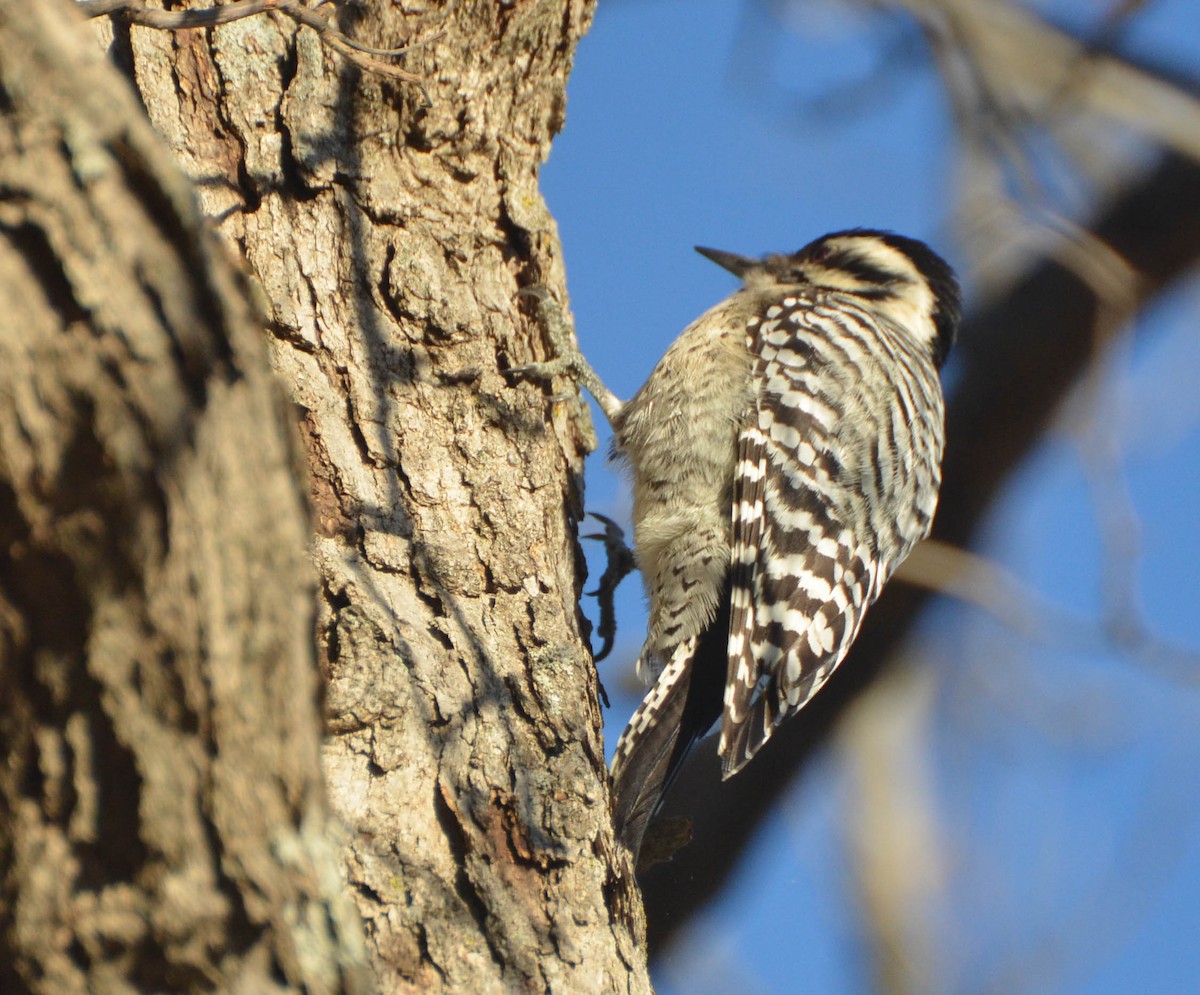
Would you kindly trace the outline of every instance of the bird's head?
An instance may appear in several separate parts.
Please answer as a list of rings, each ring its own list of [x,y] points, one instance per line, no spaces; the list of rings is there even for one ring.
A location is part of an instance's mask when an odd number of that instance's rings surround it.
[[[949,264],[923,242],[886,231],[855,229],[826,234],[793,254],[772,254],[759,259],[701,247],[696,251],[740,277],[750,290],[822,288],[862,298],[873,309],[887,316],[928,348],[936,364],[940,366],[953,342],[961,314],[961,297],[957,280]]]

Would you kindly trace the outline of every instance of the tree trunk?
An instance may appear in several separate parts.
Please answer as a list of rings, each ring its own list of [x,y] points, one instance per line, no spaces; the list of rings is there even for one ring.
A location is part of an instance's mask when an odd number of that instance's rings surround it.
[[[0,1],[0,684],[0,854],[0,990],[64,993],[181,990],[340,992],[356,989],[364,958],[355,915],[340,886],[319,765],[319,721],[312,640],[314,576],[303,552],[308,532],[291,426],[272,376],[245,281],[201,218],[191,191],[146,123],[142,111],[65,3]]]
[[[596,680],[576,603],[585,571],[573,539],[582,504],[581,467],[594,439],[582,405],[556,403],[545,388],[511,382],[503,369],[542,357],[541,335],[519,306],[518,288],[539,283],[565,294],[557,232],[537,189],[537,172],[563,119],[565,82],[576,43],[592,16],[585,0],[465,0],[451,4],[371,2],[336,8],[336,30],[377,50],[414,44],[403,67],[422,76],[424,88],[353,68],[314,30],[278,12],[203,30],[168,32],[131,27],[117,17],[102,29],[111,57],[135,81],[145,106],[227,240],[240,250],[266,302],[274,365],[300,409],[317,568],[317,662],[325,677],[325,775],[334,810],[345,825],[344,864],[382,991],[648,991],[640,900],[612,837]],[[301,588],[300,541],[277,536],[287,520],[266,496],[245,511],[214,494],[215,519],[253,580]],[[265,473],[258,420],[247,417],[210,443],[243,472]],[[307,672],[272,688],[279,714],[252,718],[284,722],[313,685]],[[281,664],[256,655],[233,656],[243,669]],[[119,804],[109,809],[135,829],[140,815]],[[241,764],[263,747],[256,739],[238,750]],[[114,495],[134,528],[147,524]],[[259,778],[278,778],[268,763]]]

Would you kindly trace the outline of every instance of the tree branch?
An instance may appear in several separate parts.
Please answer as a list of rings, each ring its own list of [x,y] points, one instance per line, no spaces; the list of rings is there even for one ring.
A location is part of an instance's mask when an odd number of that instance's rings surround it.
[[[363,70],[419,86],[428,101],[422,77],[380,60],[402,56],[412,45],[394,49],[375,48],[350,39],[335,27],[330,16],[295,0],[237,0],[209,8],[169,11],[148,7],[140,0],[78,0],[77,7],[86,18],[117,14],[132,24],[163,30],[179,30],[207,28],[266,13],[276,11],[315,31],[326,45],[348,62]]]

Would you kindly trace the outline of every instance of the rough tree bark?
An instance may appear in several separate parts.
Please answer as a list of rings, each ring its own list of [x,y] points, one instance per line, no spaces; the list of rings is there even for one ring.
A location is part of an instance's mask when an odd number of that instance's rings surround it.
[[[260,319],[237,267],[203,222],[194,198],[132,96],[65,4],[0,2],[0,751],[0,990],[65,993],[182,990],[339,992],[357,990],[364,952],[352,905],[342,889],[319,764],[319,718],[312,638],[314,578],[303,552],[308,533],[293,428],[267,361]]]
[[[404,68],[421,74],[427,91],[349,67],[311,30],[275,13],[207,29],[171,32],[132,28],[117,15],[100,32],[112,59],[135,82],[152,123],[169,144],[225,239],[239,250],[266,303],[274,364],[299,408],[316,536],[309,545],[319,573],[317,661],[325,678],[324,769],[333,806],[346,828],[344,863],[382,991],[648,991],[639,900],[612,839],[596,680],[576,603],[584,569],[573,540],[581,505],[581,463],[594,442],[583,406],[556,403],[545,388],[510,382],[503,368],[543,357],[538,329],[520,310],[517,289],[536,282],[565,293],[557,232],[537,189],[537,172],[563,119],[565,82],[576,43],[592,16],[589,0],[372,1],[328,10],[345,36],[379,49],[415,42]],[[262,547],[300,549],[269,538],[285,519],[265,497],[236,524],[246,571],[304,577],[300,561],[260,556]],[[211,441],[231,464],[260,462],[257,419]],[[289,714],[312,680],[295,674],[292,686],[272,685],[281,711]],[[110,811],[136,829],[135,814],[117,804]],[[233,524],[242,509],[231,506],[213,527]]]

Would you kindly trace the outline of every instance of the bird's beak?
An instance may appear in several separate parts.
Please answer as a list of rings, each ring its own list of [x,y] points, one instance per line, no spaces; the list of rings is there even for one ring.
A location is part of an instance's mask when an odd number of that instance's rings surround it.
[[[723,251],[704,247],[696,246],[695,251],[725,269],[741,278],[752,267],[759,263],[757,259]]]

